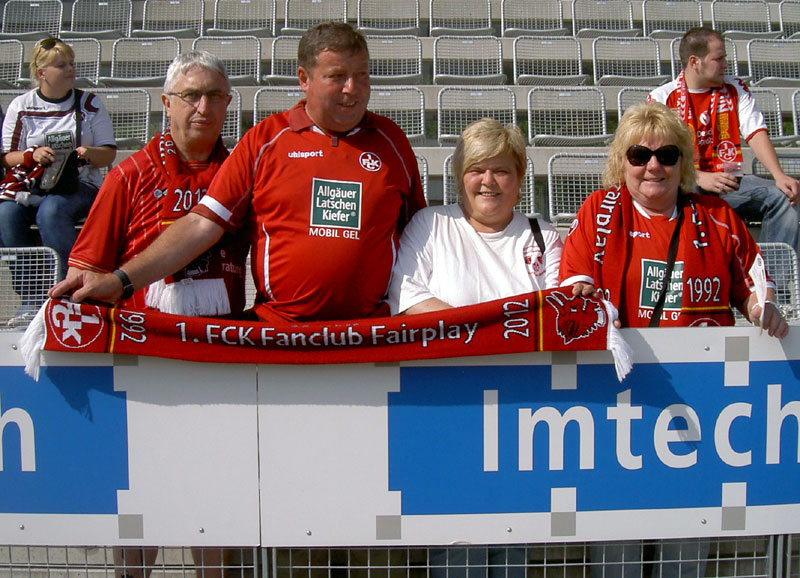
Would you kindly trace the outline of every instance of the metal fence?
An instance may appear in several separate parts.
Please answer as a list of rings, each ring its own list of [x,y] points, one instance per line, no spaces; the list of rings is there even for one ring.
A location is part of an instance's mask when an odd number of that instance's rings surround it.
[[[800,575],[800,536],[759,536],[750,537],[685,540],[473,546],[419,547],[307,548],[197,548],[160,548],[156,549],[97,547],[33,546],[0,546],[0,578],[82,578],[87,577],[184,578],[592,578],[743,577],[792,578]]]
[[[0,248],[0,329],[24,329],[47,298],[47,290],[57,282],[59,262],[56,251],[47,247],[29,247],[25,248]]]

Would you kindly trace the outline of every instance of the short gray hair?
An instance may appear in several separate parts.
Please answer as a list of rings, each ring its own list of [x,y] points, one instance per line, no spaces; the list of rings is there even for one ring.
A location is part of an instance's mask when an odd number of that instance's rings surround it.
[[[230,91],[230,84],[224,63],[216,56],[207,51],[199,50],[194,50],[179,54],[172,62],[167,71],[163,91],[165,93],[170,93],[179,75],[185,74],[191,69],[195,67],[201,67],[218,73],[225,79]]]

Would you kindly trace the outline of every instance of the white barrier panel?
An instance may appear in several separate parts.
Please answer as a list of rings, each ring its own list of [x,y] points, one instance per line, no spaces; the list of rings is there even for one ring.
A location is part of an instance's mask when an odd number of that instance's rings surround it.
[[[608,352],[538,353],[383,364],[352,364],[317,366],[202,364],[138,357],[47,353],[39,384],[25,377],[13,344],[20,334],[0,334],[0,513],[0,542],[11,544],[58,544],[328,546],[532,542],[800,533],[800,328],[795,327],[789,338],[780,342],[749,328],[628,330],[623,333],[634,349],[634,371],[619,384]]]

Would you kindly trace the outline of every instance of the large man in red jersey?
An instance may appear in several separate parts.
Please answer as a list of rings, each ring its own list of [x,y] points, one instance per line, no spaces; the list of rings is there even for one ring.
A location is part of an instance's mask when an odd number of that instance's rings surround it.
[[[224,65],[218,58],[205,51],[192,51],[178,56],[168,69],[161,97],[170,122],[164,132],[155,136],[144,148],[122,162],[107,175],[84,226],[70,254],[67,285],[76,280],[84,283],[96,276],[111,272],[145,250],[169,225],[187,213],[199,202],[229,154],[220,137],[231,90]],[[131,295],[123,295],[125,305],[144,307],[145,303],[165,312],[187,315],[219,315],[242,312],[244,305],[245,260],[249,244],[244,240],[228,235],[210,250],[177,274],[156,283]]]
[[[383,298],[387,291],[397,240],[407,220],[425,204],[414,152],[401,129],[388,119],[366,111],[370,93],[368,50],[364,36],[345,23],[326,22],[310,28],[300,41],[298,79],[306,97],[290,110],[269,117],[247,132],[214,179],[208,192],[191,213],[172,224],[147,251],[112,274],[92,278],[76,277],[51,289],[51,297],[73,290],[72,299],[118,300],[127,285],[138,289],[177,270],[212,245],[225,233],[246,228],[254,246],[252,268],[258,293],[254,311],[260,319],[271,321],[331,320],[389,315]]]
[[[706,28],[695,28],[688,31],[681,40],[679,48],[683,69],[677,79],[653,90],[648,98],[662,103],[673,109],[690,128],[695,140],[695,162],[699,192],[721,195],[745,221],[762,221],[760,242],[784,242],[797,250],[798,238],[798,214],[794,206],[798,204],[798,181],[783,172],[768,134],[764,118],[743,81],[725,74],[728,66],[723,36],[716,31]],[[742,142],[747,142],[754,153],[774,178],[774,182],[752,175],[742,175]]]

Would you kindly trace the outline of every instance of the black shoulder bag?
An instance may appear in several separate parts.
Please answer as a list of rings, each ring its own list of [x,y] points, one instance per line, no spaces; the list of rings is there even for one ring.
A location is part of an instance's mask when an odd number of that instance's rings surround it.
[[[78,170],[79,166],[77,151],[73,149],[60,164],[57,160],[51,165],[46,168],[39,180],[35,193],[42,195],[56,194],[63,195],[69,195],[76,192],[80,185]],[[73,89],[75,99],[73,109],[75,117],[75,149],[81,146],[81,111],[80,107],[83,91],[77,89]]]

